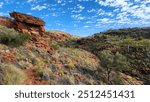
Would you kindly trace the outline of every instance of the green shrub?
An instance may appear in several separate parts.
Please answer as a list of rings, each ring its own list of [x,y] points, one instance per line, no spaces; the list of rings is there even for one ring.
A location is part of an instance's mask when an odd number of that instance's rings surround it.
[[[37,66],[36,65],[35,70],[36,73],[40,78],[43,74],[43,69],[41,67]]]
[[[150,39],[146,39],[144,38],[138,41],[138,42],[141,47],[142,45],[142,47],[147,49],[150,50]]]
[[[108,83],[109,85],[111,83],[110,76],[112,72],[113,71],[118,72],[126,68],[128,68],[129,63],[127,61],[126,57],[121,54],[118,52],[115,54],[114,55],[111,51],[107,50],[102,50],[104,51],[99,52],[99,55],[98,53],[101,63],[102,67],[104,68],[107,73],[107,77]]]
[[[53,74],[50,69],[51,68],[43,68],[39,66],[36,66],[34,70],[37,76],[38,77],[42,79],[43,80],[49,80],[49,78],[52,74],[53,76]]]
[[[45,65],[44,61],[41,60],[43,59],[36,58],[35,61],[35,66],[34,70],[37,76],[40,77],[47,76],[51,75],[51,71],[50,68],[48,68],[42,65]]]
[[[5,44],[9,46],[13,46],[17,47],[24,44],[24,42],[30,39],[30,36],[31,35],[22,33],[20,34],[17,32],[15,30],[4,27],[1,29],[0,30],[0,43],[1,43]]]
[[[149,50],[150,48],[150,39],[143,38],[137,39],[129,37],[125,38],[123,41],[123,45],[129,46],[128,47],[128,51],[129,53],[129,49],[130,47],[139,48],[144,48]]]
[[[58,42],[54,41],[49,41],[49,43],[50,47],[55,48],[53,49],[58,50],[60,48],[60,44]]]

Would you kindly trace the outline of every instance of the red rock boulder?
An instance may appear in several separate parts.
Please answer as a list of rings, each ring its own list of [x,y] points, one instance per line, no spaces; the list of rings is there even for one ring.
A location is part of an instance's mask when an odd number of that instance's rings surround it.
[[[12,28],[13,28],[18,31],[22,33],[27,33],[33,35],[43,35],[45,31],[44,26],[45,26],[45,22],[39,18],[31,16],[32,15],[23,14],[19,12],[13,12],[9,14],[11,15],[9,16],[13,17],[14,21],[13,19],[13,24]]]
[[[39,26],[44,26],[45,24],[45,22],[39,18],[31,16],[31,15],[24,14],[19,12],[13,12],[9,14],[11,15],[10,16],[14,18],[16,21],[17,22],[28,24],[30,24],[36,26],[36,25]]]

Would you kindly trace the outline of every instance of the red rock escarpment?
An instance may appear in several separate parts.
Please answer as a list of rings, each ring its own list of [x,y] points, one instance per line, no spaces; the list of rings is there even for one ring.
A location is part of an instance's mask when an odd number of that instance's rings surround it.
[[[39,18],[31,16],[31,15],[24,14],[19,12],[12,12],[11,14],[10,12],[10,16],[13,18],[1,17],[0,18],[0,24],[4,25],[10,28],[13,28],[18,31],[22,33],[27,33],[33,35],[43,35],[45,31],[44,25],[45,27],[45,22]]]
[[[45,23],[44,21],[39,18],[34,17],[26,14],[24,14],[17,12],[14,12],[10,13],[10,16],[14,18],[13,28],[18,31],[23,33],[36,34],[43,34],[45,31],[44,27]]]
[[[4,25],[8,27],[11,27],[13,23],[13,20],[7,17],[0,16],[0,24]]]

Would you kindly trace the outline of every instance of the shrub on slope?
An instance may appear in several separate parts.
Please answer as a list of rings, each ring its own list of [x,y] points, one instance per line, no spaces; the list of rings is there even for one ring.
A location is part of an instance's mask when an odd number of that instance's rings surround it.
[[[6,27],[0,26],[0,43],[1,43],[5,44],[9,46],[13,46],[17,47],[24,44],[24,41],[25,43],[28,39],[29,41],[30,35],[28,34],[23,34],[25,33],[20,34],[14,30],[12,29],[10,29]]]

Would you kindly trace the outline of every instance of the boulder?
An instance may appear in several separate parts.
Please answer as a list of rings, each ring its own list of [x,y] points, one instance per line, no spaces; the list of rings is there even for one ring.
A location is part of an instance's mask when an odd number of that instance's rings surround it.
[[[44,27],[45,23],[44,21],[39,18],[31,16],[31,15],[24,14],[17,12],[14,12],[10,13],[10,16],[14,18],[13,23],[12,29],[13,28],[18,31],[22,33],[27,33],[32,35],[36,35],[34,34],[39,35],[43,35],[45,31]]]
[[[16,21],[17,22],[27,23],[28,24],[40,26],[44,26],[45,24],[45,22],[39,18],[31,16],[32,15],[23,14],[19,12],[13,12],[9,14],[11,15],[9,16],[13,17]]]
[[[34,36],[36,35],[43,36],[45,34],[45,30],[44,25],[45,27],[45,22],[39,18],[31,16],[31,15],[24,14],[19,12],[13,12],[9,14],[11,15],[10,16],[13,18],[4,17],[0,16],[0,24],[4,25],[10,28],[13,28],[17,31],[21,33],[27,33]]]

